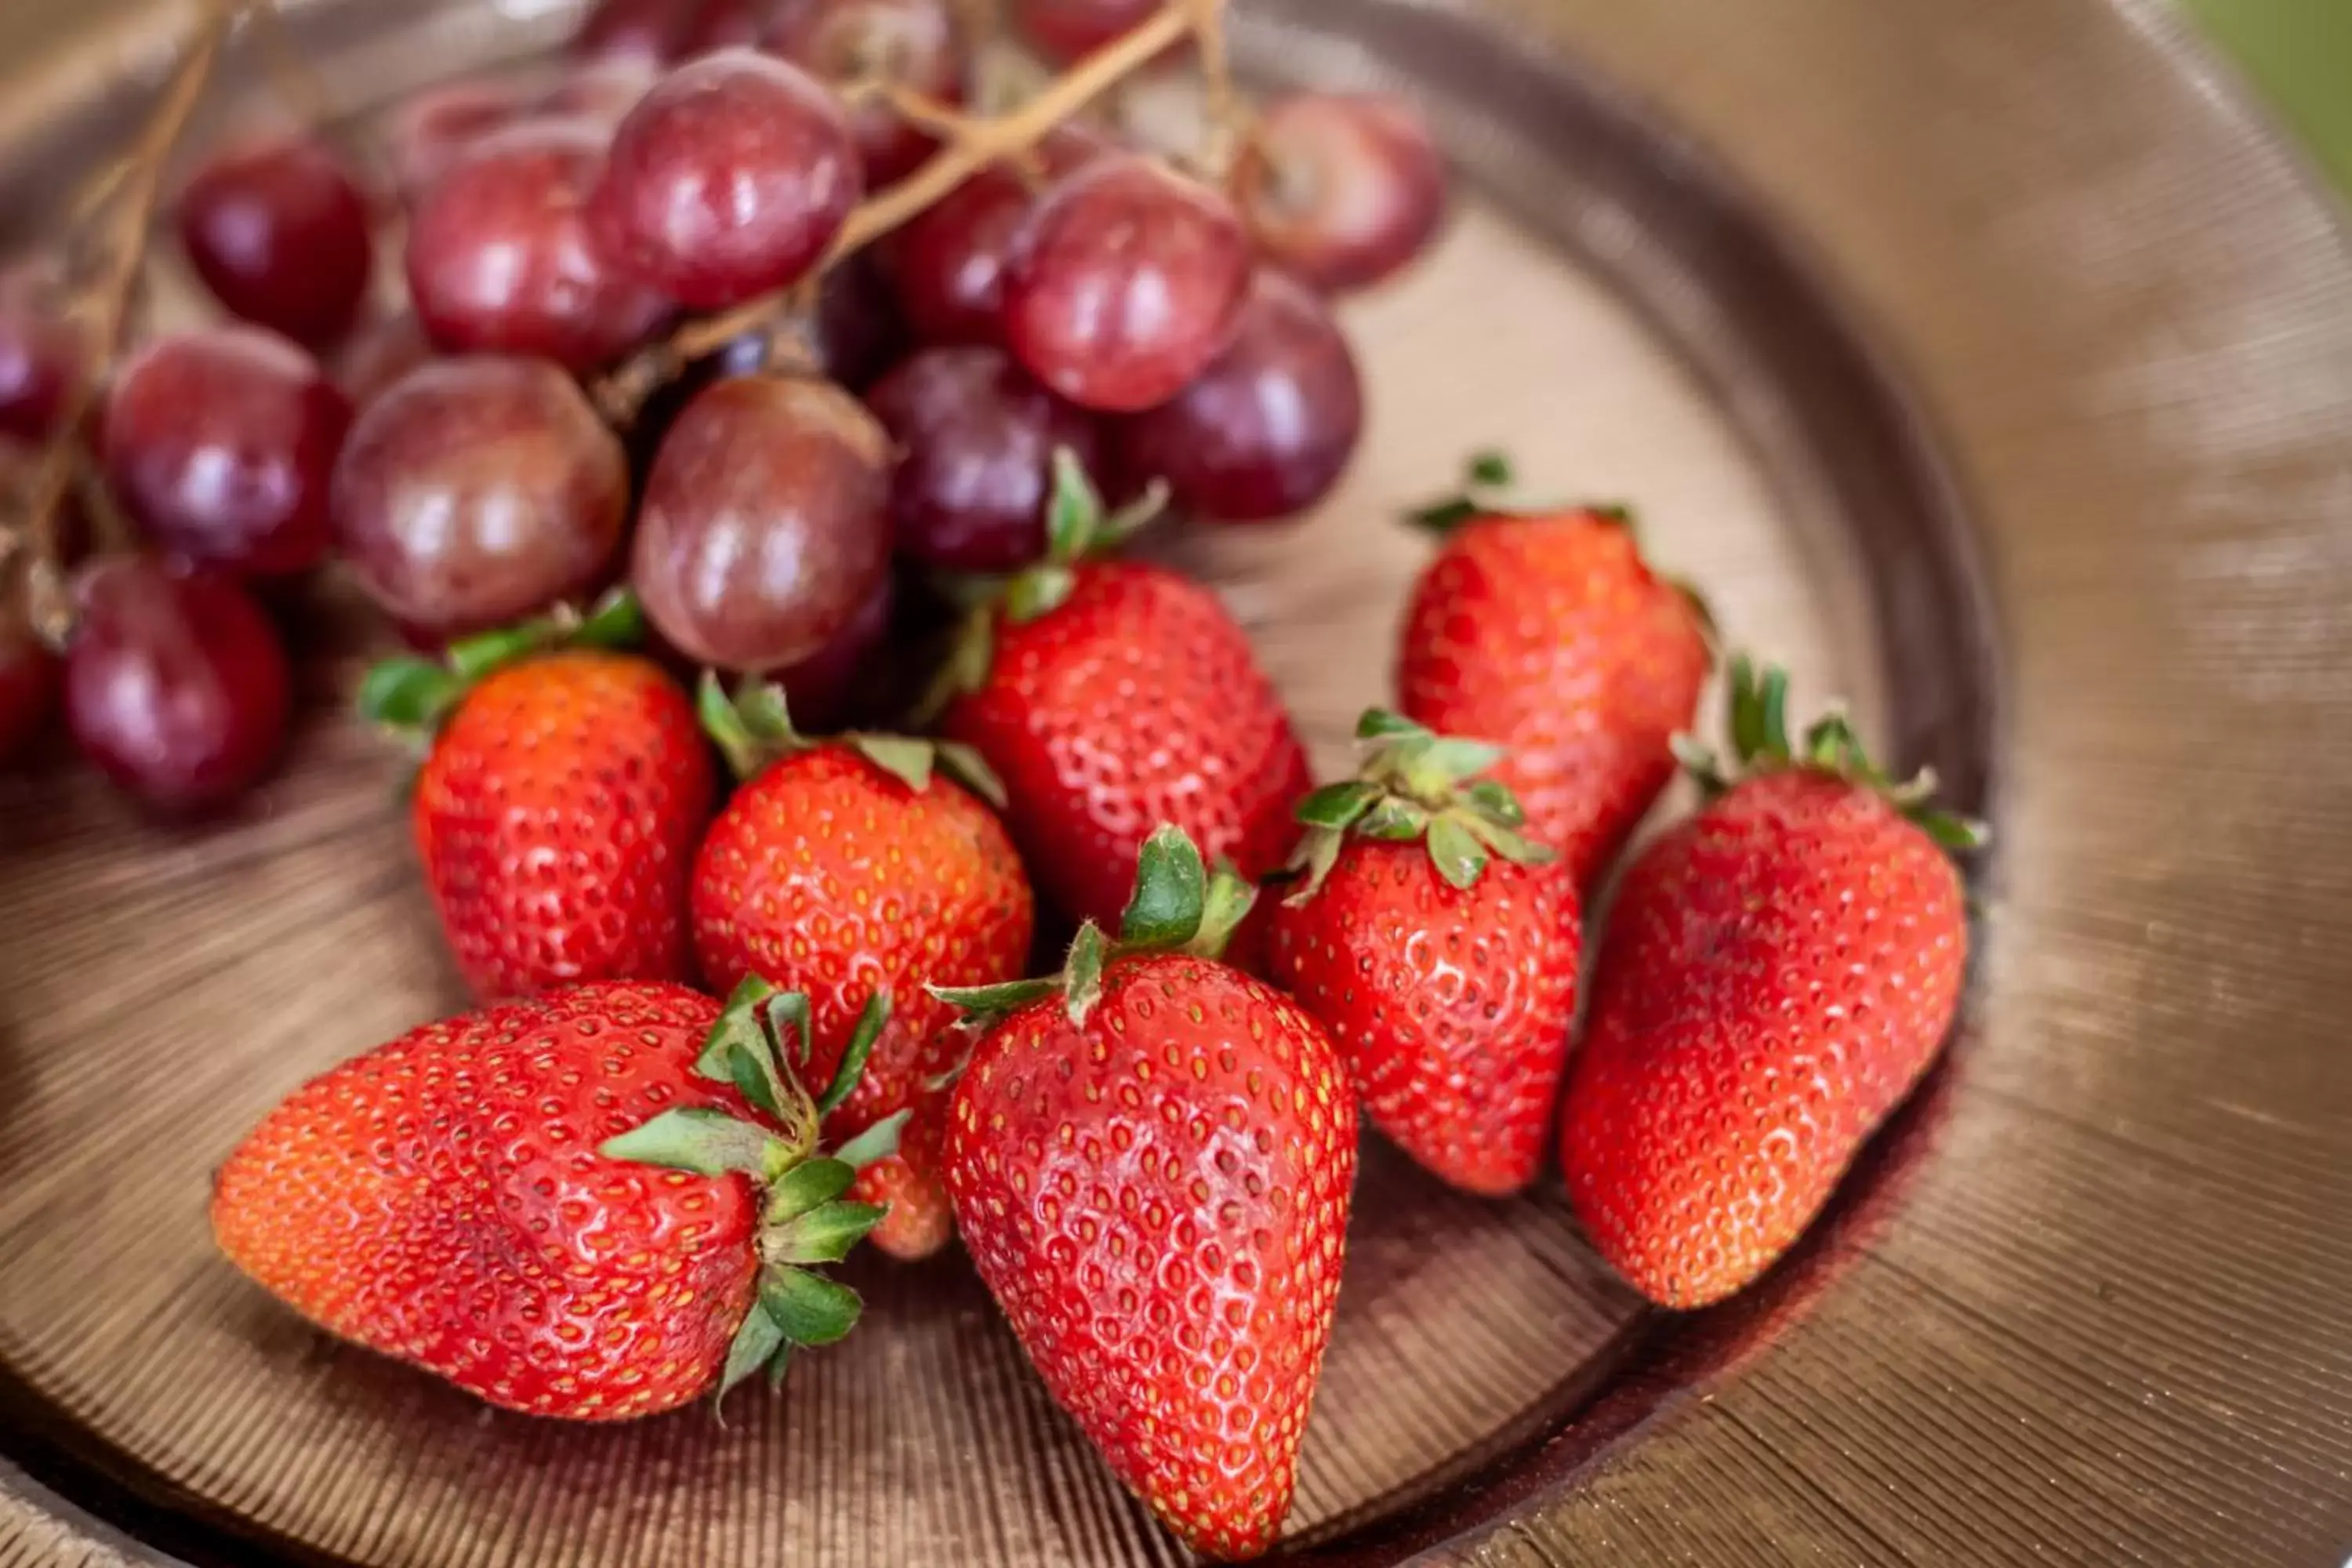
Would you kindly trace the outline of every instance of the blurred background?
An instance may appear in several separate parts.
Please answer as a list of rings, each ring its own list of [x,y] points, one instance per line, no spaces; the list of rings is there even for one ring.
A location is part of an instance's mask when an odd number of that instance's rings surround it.
[[[2352,0],[2179,0],[2232,57],[2288,124],[2303,138],[2318,166],[2331,176],[2340,192],[2352,193]]]

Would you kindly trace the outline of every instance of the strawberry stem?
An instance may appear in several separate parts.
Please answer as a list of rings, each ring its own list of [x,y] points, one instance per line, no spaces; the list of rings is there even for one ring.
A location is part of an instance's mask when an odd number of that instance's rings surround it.
[[[943,740],[856,731],[825,740],[803,736],[793,727],[784,689],[777,683],[754,679],[743,681],[730,698],[717,672],[706,670],[698,688],[697,704],[700,723],[739,780],[749,780],[777,761],[835,743],[848,748],[919,795],[929,790],[935,771],[944,771],[970,791],[1001,811],[1008,804],[1003,784],[978,751],[969,746]]]
[[[467,693],[492,673],[533,657],[568,647],[623,648],[636,646],[644,637],[643,613],[633,593],[623,587],[609,595],[586,615],[562,605],[542,616],[452,643],[438,661],[410,654],[381,660],[363,677],[357,705],[362,717],[377,726],[428,741]]]

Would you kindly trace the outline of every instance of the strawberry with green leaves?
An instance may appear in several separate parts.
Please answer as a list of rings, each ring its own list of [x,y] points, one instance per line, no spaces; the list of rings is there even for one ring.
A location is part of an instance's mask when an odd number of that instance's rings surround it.
[[[807,999],[748,980],[725,1007],[675,984],[623,981],[584,985],[425,1026],[330,1070],[277,1106],[216,1173],[210,1211],[216,1243],[235,1265],[293,1310],[337,1336],[425,1369],[500,1407],[566,1420],[614,1421],[666,1412],[764,1370],[780,1380],[793,1347],[835,1342],[856,1324],[859,1298],[822,1273],[884,1217],[878,1208],[843,1200],[859,1164],[889,1152],[896,1121],[828,1155],[817,1147],[822,1116],[846,1100],[887,1008],[877,1000],[829,1088],[813,1097],[794,1069],[806,1056]]]
[[[1342,1064],[1320,1025],[1287,996],[1211,957],[1248,910],[1252,891],[1226,874],[1212,879],[1183,833],[1164,827],[1147,840],[1117,942],[1090,922],[1081,927],[1061,975],[945,995],[971,1011],[985,1033],[954,1093],[943,1146],[946,1178],[966,1247],[1048,1388],[1128,1486],[1194,1551],[1217,1561],[1254,1557],[1269,1548],[1290,1505],[1299,1447],[1333,1318],[1356,1163],[1356,1114]]]
[[[454,644],[441,662],[404,656],[376,666],[362,688],[361,710],[374,722],[415,737],[426,748],[410,808],[421,864],[458,968],[477,997],[486,1001],[536,994],[555,986],[599,979],[687,980],[690,968],[686,889],[696,842],[711,811],[715,774],[689,700],[650,659],[614,650],[637,641],[642,627],[634,600],[622,594],[584,620],[563,614]]]
[[[1002,787],[977,755],[955,743],[864,733],[813,742],[793,731],[781,688],[750,682],[730,700],[715,677],[707,677],[700,704],[705,726],[744,782],[715,819],[692,866],[691,900],[694,948],[706,981],[722,991],[755,973],[811,998],[814,1070],[833,1071],[871,994],[889,996],[896,1014],[857,1091],[827,1125],[830,1135],[853,1136],[881,1119],[937,1099],[932,1084],[961,1058],[937,1041],[958,1016],[925,987],[989,985],[1020,975],[1030,953],[1034,900],[1019,857],[991,805],[1003,804]],[[896,1206],[877,1241],[898,1257],[934,1250],[948,1236],[948,1203],[930,1162],[929,1114],[925,1134],[865,1179],[867,1191],[887,1190]]]
[[[1593,971],[1589,1020],[1562,1103],[1561,1146],[1570,1199],[1600,1253],[1644,1295],[1669,1307],[1698,1308],[1745,1288],[1792,1245],[1816,1216],[1865,1141],[1917,1082],[1947,1038],[1959,1001],[1969,946],[1965,890],[1948,851],[1982,843],[1982,827],[1930,808],[1931,776],[1895,784],[1871,763],[1841,715],[1821,720],[1792,747],[1785,732],[1786,676],[1739,660],[1732,671],[1732,735],[1740,773],[1733,778],[1696,745],[1685,749],[1711,802],[1646,847],[1623,876]]]
[[[1368,752],[1359,777],[1314,791],[1297,809],[1307,830],[1292,861],[1305,879],[1272,916],[1268,973],[1321,1021],[1340,1049],[1371,1121],[1433,1174],[1469,1192],[1498,1197],[1519,1191],[1538,1176],[1549,1133],[1577,1001],[1580,906],[1573,868],[1520,835],[1520,812],[1509,791],[1484,774],[1503,758],[1499,748],[1439,735],[1391,713],[1370,710],[1358,730]]]
[[[1136,562],[1088,559],[1156,508],[1156,497],[1110,519],[1074,458],[1059,452],[1046,561],[995,587],[970,621],[943,680],[946,733],[979,751],[1007,785],[1010,821],[1039,889],[1076,918],[1115,921],[1143,841],[1162,822],[1180,826],[1213,858],[1230,858],[1244,877],[1261,876],[1279,866],[1294,837],[1289,811],[1312,783],[1305,751],[1279,699],[1238,626],[1210,591],[1168,569]]]
[[[1415,521],[1445,541],[1415,584],[1404,622],[1396,679],[1402,713],[1438,732],[1476,736],[1505,747],[1509,754],[1494,775],[1519,799],[1530,835],[1559,849],[1584,888],[1604,872],[1675,773],[1671,739],[1692,724],[1711,665],[1711,626],[1705,609],[1684,585],[1656,574],[1642,556],[1630,511],[1612,507],[1565,508],[1540,512],[1508,510],[1500,496],[1511,472],[1499,455],[1474,459],[1466,495],[1416,512]]]

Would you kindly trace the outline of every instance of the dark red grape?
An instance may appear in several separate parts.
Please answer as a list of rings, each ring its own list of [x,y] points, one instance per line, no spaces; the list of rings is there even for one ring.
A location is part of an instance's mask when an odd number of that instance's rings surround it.
[[[435,347],[410,310],[366,322],[345,342],[337,357],[336,380],[356,408],[367,405],[376,395],[436,354]]]
[[[697,395],[672,425],[653,466],[642,500],[632,578],[650,620],[677,647],[699,662],[739,672],[783,668],[816,655],[846,627],[887,570],[889,437],[866,409],[839,387],[814,379],[762,375],[719,381]]]
[[[1014,169],[999,165],[982,169],[884,242],[883,253],[902,314],[919,340],[934,344],[1000,344],[1003,342],[1003,281],[1007,254],[1036,197],[1031,186]],[[1081,126],[1066,125],[1056,129],[1038,149],[1049,175],[1057,177],[1110,149],[1106,140]]]
[[[1233,194],[1260,252],[1311,286],[1330,293],[1367,287],[1390,276],[1422,254],[1443,226],[1447,208],[1447,167],[1424,121],[1409,104],[1385,96],[1301,92],[1275,102],[1261,117],[1258,133],[1234,166]]]
[[[1233,343],[1201,376],[1171,402],[1124,421],[1118,435],[1122,470],[1133,480],[1163,478],[1185,509],[1206,519],[1239,522],[1288,517],[1320,500],[1338,480],[1356,449],[1363,424],[1362,387],[1350,345],[1323,301],[1304,286],[1271,268],[1259,269]]]
[[[428,362],[383,392],[359,416],[334,472],[333,506],[338,540],[362,585],[387,612],[425,639],[461,636],[513,622],[559,601],[577,601],[606,582],[621,542],[630,494],[622,446],[572,381],[550,363],[518,358],[471,356]]]
[[[1160,0],[1013,0],[1012,17],[1020,33],[1034,49],[1055,64],[1068,64],[1133,30],[1158,11]]]
[[[575,56],[590,58],[625,58],[658,66],[679,58],[697,20],[699,0],[601,0],[584,19],[571,45]]]
[[[960,104],[964,99],[964,47],[949,0],[785,0],[766,38],[766,47],[836,89],[880,77],[940,103]],[[936,149],[936,141],[876,97],[850,110],[849,123],[863,163],[866,186],[876,189],[906,176]]]
[[[797,727],[810,733],[834,731],[869,705],[861,701],[874,665],[887,641],[897,598],[895,580],[887,571],[848,624],[816,654],[787,668],[776,677],[785,690],[788,710]]]
[[[24,572],[16,569],[6,584],[0,584],[0,766],[7,766],[45,727],[55,710],[61,665],[34,632],[26,601]]]
[[[38,441],[47,439],[54,430],[83,357],[80,340],[58,302],[37,285],[26,284],[0,295],[0,433]]]
[[[169,554],[238,574],[278,575],[307,570],[323,561],[331,546],[330,485],[336,457],[352,419],[352,404],[309,353],[281,337],[255,327],[230,324],[161,338],[145,344],[120,372],[105,407],[100,448],[110,488],[146,537]]]
[[[112,556],[92,563],[77,579],[78,620],[68,654],[64,689],[69,727],[81,751],[122,787],[168,814],[193,814],[224,805],[257,782],[283,748],[290,705],[289,671],[280,636],[246,590],[231,577],[206,569],[173,567],[145,556]]]
[[[474,142],[514,122],[524,111],[522,97],[515,83],[486,79],[448,82],[425,89],[403,100],[385,117],[380,135],[400,193],[412,203],[422,196]]]
[[[1156,405],[1177,394],[1225,347],[1247,289],[1251,268],[1247,237],[1229,202],[1220,194],[1137,154],[1111,154],[1088,162],[1052,188],[1034,206],[1013,242],[1003,283],[1005,340],[1018,359],[1047,386],[1086,407],[1132,413]]]
[[[566,72],[561,80],[539,102],[539,111],[549,116],[585,118],[609,128],[616,126],[662,77],[661,68],[639,58],[625,56],[589,61]]]
[[[828,268],[821,287],[814,326],[818,363],[826,376],[854,390],[862,390],[903,354],[908,342],[906,325],[898,312],[896,298],[868,253],[858,253]]]
[[[680,58],[689,58],[722,48],[759,45],[768,25],[768,14],[772,8],[772,0],[704,0],[682,47]]]
[[[856,152],[842,110],[831,93],[793,65],[739,47],[701,58],[669,74],[622,121],[590,208],[597,242],[645,283],[693,308],[718,310],[796,281],[821,258],[863,190]]]
[[[181,240],[194,269],[229,312],[314,347],[333,342],[354,323],[367,291],[373,248],[371,208],[356,180],[329,149],[312,138],[267,140],[233,147],[208,159],[186,185],[176,209]]]
[[[415,208],[406,249],[406,272],[418,317],[435,341],[451,349],[527,354],[548,358],[573,371],[593,370],[650,340],[672,310],[661,294],[609,263],[590,239],[583,207],[604,165],[605,133],[590,121],[568,119],[520,123],[478,140],[457,159]]]
[[[895,546],[906,558],[940,570],[972,573],[1005,572],[1031,563],[1045,553],[1046,505],[1053,488],[1053,455],[1057,447],[1068,447],[1090,471],[1097,465],[1099,438],[1095,418],[1041,386],[1000,350],[952,346],[918,353],[872,389],[866,402],[897,442],[898,459],[891,480]]]

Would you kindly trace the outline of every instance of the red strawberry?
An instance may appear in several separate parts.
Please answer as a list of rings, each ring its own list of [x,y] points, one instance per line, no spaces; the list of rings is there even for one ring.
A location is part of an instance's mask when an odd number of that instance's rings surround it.
[[[882,1216],[875,1208],[836,1201],[855,1175],[851,1163],[887,1147],[887,1133],[832,1158],[814,1153],[820,1113],[848,1094],[856,1062],[816,1100],[793,1078],[776,1034],[787,1023],[805,1028],[805,1001],[751,982],[727,1008],[674,984],[614,982],[587,985],[425,1026],[327,1072],[270,1111],[217,1173],[210,1212],[217,1245],[243,1271],[299,1312],[336,1335],[424,1368],[503,1408],[575,1420],[619,1420],[666,1411],[769,1364],[778,1376],[791,1345],[832,1342],[855,1324],[858,1298],[806,1266],[836,1260]]]
[[[1786,679],[1776,669],[1759,682],[1744,659],[1733,668],[1733,736],[1748,776],[1727,786],[1706,758],[1697,763],[1716,799],[1646,848],[1623,878],[1597,961],[1587,1034],[1570,1069],[1561,1129],[1570,1196],[1598,1249],[1638,1289],[1668,1307],[1697,1308],[1742,1289],[1769,1267],[1809,1226],[1863,1144],[1932,1062],[1955,1016],[1969,945],[1963,887],[1944,848],[1981,842],[1981,829],[1923,808],[1930,779],[1895,787],[1870,764],[1841,717],[1822,721],[1792,752],[1780,726]]]
[[[1310,794],[1297,813],[1309,828],[1293,862],[1308,879],[1272,916],[1270,974],[1323,1024],[1340,1048],[1372,1122],[1440,1178],[1475,1194],[1502,1196],[1526,1187],[1538,1173],[1565,1063],[1577,996],[1580,901],[1572,868],[1517,834],[1520,815],[1508,791],[1488,780],[1463,783],[1499,761],[1497,749],[1441,736],[1377,710],[1366,714],[1358,734],[1371,743],[1361,776]]]
[[[412,816],[421,860],[447,937],[467,984],[484,1001],[532,994],[587,979],[688,979],[687,879],[694,845],[710,809],[715,776],[688,699],[653,662],[596,647],[635,636],[635,606],[625,598],[582,626],[547,621],[457,645],[443,666],[411,657],[390,660],[370,674],[362,710],[377,721],[436,735],[415,784]]]
[[[1247,906],[1246,885],[1206,879],[1197,851],[1173,828],[1151,837],[1118,945],[1082,926],[1063,976],[954,996],[988,1018],[988,1030],[955,1092],[945,1143],[946,1179],[967,1248],[1049,1389],[1128,1485],[1192,1549],[1215,1560],[1254,1557],[1272,1544],[1291,1500],[1299,1446],[1332,1321],[1356,1161],[1355,1117],[1341,1063],[1319,1025],[1281,993],[1185,948],[1219,942]]]
[[[1626,511],[1578,508],[1538,516],[1501,512],[1467,500],[1429,509],[1418,520],[1446,535],[1446,543],[1417,581],[1405,618],[1398,672],[1399,705],[1406,716],[1442,733],[1476,736],[1507,748],[1509,756],[1494,775],[1518,797],[1532,835],[1561,850],[1583,887],[1604,870],[1675,773],[1671,739],[1692,724],[1711,662],[1706,615],[1682,586],[1654,573],[1643,559]],[[1507,468],[1491,457],[1473,466],[1474,487],[1507,481]]]
[[[887,1065],[878,1048],[856,1092],[826,1125],[844,1138],[863,1133],[878,1118],[903,1108],[908,1116],[898,1131],[897,1152],[863,1166],[848,1195],[856,1201],[887,1207],[887,1215],[869,1237],[874,1246],[889,1256],[912,1262],[940,1251],[954,1236],[954,1218],[942,1169],[942,1148],[954,1081],[976,1041],[961,1026],[951,1026],[932,1035],[920,1049]]]
[[[931,1097],[926,1086],[949,1066],[928,1058],[931,1040],[957,1016],[924,987],[989,985],[1021,975],[1030,952],[1034,900],[1013,842],[987,804],[945,773],[958,773],[983,794],[1001,799],[1001,786],[974,754],[950,744],[861,733],[818,743],[794,734],[779,688],[751,684],[730,704],[714,679],[705,680],[703,721],[748,782],[719,814],[693,865],[693,942],[706,980],[723,990],[754,972],[811,996],[814,1019],[811,1071],[832,1072],[868,994],[890,995],[897,1015],[857,1091],[827,1130],[846,1136]],[[931,1136],[910,1137],[891,1171],[870,1173],[869,1188],[888,1184],[898,1203],[885,1250],[919,1257],[947,1216],[929,1159]]]
[[[1278,867],[1295,837],[1288,812],[1312,782],[1305,752],[1272,685],[1257,666],[1244,634],[1209,591],[1152,564],[1081,560],[1089,548],[1124,525],[1100,517],[1099,503],[1072,458],[1059,453],[1050,559],[1014,581],[1001,605],[982,611],[950,675],[962,690],[946,714],[946,732],[978,750],[1007,784],[1011,823],[1039,887],[1075,917],[1106,922],[1117,918],[1140,847],[1159,824],[1180,826],[1212,858],[1229,858],[1246,878]]]

